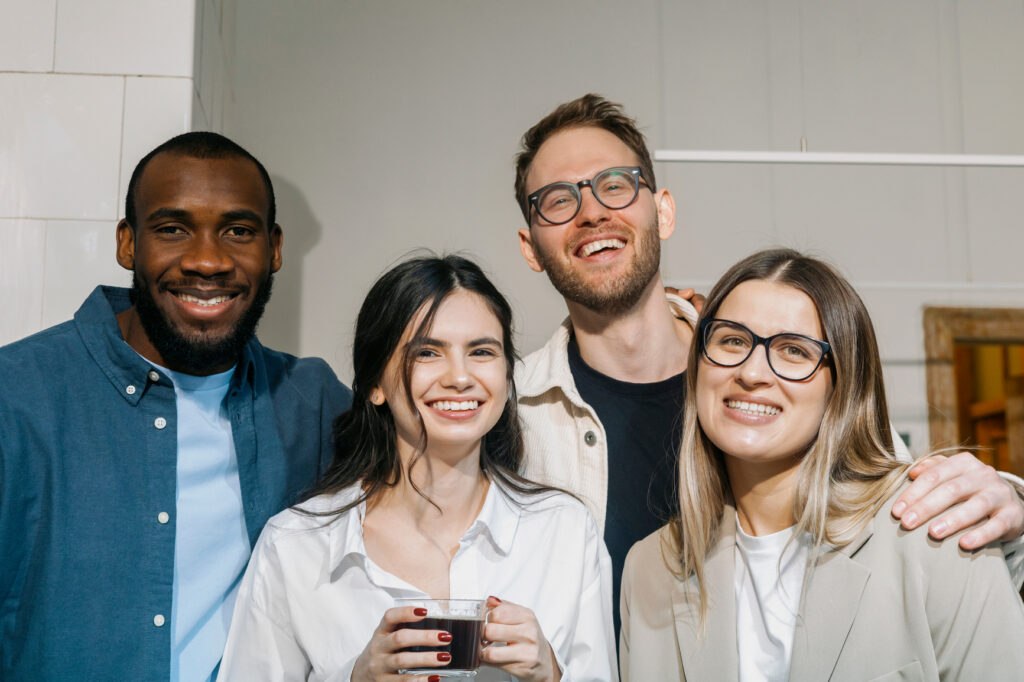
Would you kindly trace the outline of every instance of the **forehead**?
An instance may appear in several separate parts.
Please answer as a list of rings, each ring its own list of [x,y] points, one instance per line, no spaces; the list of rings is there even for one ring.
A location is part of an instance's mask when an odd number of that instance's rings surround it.
[[[589,126],[562,130],[549,137],[539,148],[527,175],[527,189],[531,192],[551,182],[566,181],[577,181],[591,178],[600,171],[613,166],[639,166],[639,158],[623,141],[607,130]]]
[[[793,332],[820,339],[824,337],[817,309],[812,299],[804,292],[790,285],[764,280],[749,280],[738,285],[726,296],[714,317],[741,323],[759,335],[765,337],[784,332]]]
[[[484,298],[478,294],[464,289],[456,289],[443,300],[437,309],[428,336],[440,340],[456,341],[464,339],[475,339],[487,336],[501,340],[503,335],[502,324]],[[418,325],[426,311],[426,304],[416,315],[407,332],[411,333]]]
[[[256,165],[248,159],[237,157],[215,158],[200,158],[170,153],[161,153],[154,157],[145,167],[135,190],[135,205],[140,221],[157,208],[170,208],[183,209],[191,212],[210,211],[221,213],[233,210],[246,209],[254,211],[266,219],[269,212],[269,198],[266,186]]]

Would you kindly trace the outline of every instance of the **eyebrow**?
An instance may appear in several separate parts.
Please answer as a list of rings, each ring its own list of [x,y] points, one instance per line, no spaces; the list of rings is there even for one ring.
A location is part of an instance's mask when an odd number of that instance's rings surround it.
[[[189,211],[183,209],[163,207],[155,210],[147,217],[147,221],[150,222],[167,219],[182,221],[188,221],[192,215]],[[257,212],[247,209],[237,209],[225,212],[221,216],[223,222],[244,221],[248,221],[256,224],[262,227],[264,224],[263,218]]]
[[[469,341],[467,345],[472,348],[481,346],[490,345],[502,346],[501,342],[493,337],[482,337]],[[449,347],[452,344],[441,340],[427,337],[421,340],[420,345],[427,346]]]

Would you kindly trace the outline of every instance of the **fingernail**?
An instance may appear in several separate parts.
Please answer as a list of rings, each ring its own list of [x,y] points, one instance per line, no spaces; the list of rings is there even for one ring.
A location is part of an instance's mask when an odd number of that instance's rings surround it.
[[[414,615],[417,616],[425,616],[428,614],[428,610],[425,608],[422,608],[418,607],[414,609]]]
[[[917,514],[913,512],[909,512],[906,516],[902,517],[903,525],[909,528],[912,528],[916,526],[918,519]]]
[[[444,652],[438,652],[437,655],[437,660],[440,662],[449,662],[452,657],[450,653]]]
[[[931,530],[932,535],[937,538],[944,538],[948,531],[948,525],[945,521],[941,521],[933,526]]]
[[[492,600],[497,603],[502,603],[502,600],[495,596],[492,595],[488,597],[490,598],[488,599]]]
[[[438,636],[439,641],[446,642],[451,642],[453,638],[451,633],[444,632],[440,632]]]
[[[905,502],[899,501],[895,503],[892,509],[893,514],[898,517],[902,515],[905,510],[907,506]]]
[[[439,675],[432,675],[428,677],[428,682],[440,682],[441,679]]]

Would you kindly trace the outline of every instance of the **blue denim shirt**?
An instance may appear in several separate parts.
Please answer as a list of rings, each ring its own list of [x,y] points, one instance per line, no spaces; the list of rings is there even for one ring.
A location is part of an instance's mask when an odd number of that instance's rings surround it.
[[[0,680],[168,680],[170,660],[170,623],[174,561],[177,436],[174,386],[124,343],[114,315],[130,307],[127,290],[99,286],[70,321],[0,349]],[[267,520],[307,490],[332,458],[331,423],[351,403],[351,395],[323,360],[298,358],[264,348],[255,338],[246,347],[227,394],[248,536],[253,545]]]

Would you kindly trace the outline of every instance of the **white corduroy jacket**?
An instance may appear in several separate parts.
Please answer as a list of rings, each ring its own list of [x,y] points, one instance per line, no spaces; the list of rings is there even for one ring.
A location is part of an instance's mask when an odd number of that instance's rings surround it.
[[[575,385],[569,365],[567,348],[572,323],[567,317],[544,346],[527,357],[517,366],[515,378],[518,395],[518,408],[523,427],[525,446],[524,476],[532,480],[564,489],[577,495],[588,507],[603,534],[606,514],[608,479],[607,439],[604,428],[593,409],[582,399]],[[686,300],[674,294],[667,294],[667,301],[675,316],[695,326],[698,315],[696,309]]]

